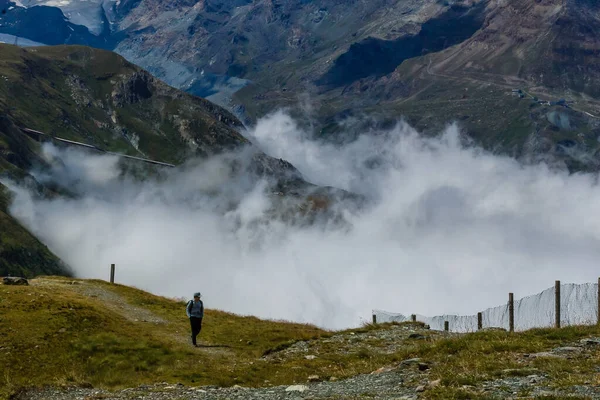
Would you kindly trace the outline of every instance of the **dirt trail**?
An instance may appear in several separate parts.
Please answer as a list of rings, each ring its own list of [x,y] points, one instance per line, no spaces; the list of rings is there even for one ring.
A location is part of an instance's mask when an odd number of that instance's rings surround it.
[[[132,305],[122,296],[107,288],[84,281],[76,280],[59,280],[39,278],[28,281],[31,286],[43,287],[48,288],[60,286],[63,291],[66,288],[74,292],[84,296],[96,299],[107,309],[116,313],[134,323],[144,324],[145,329],[150,329],[159,330],[161,338],[166,339],[172,342],[183,345],[190,345],[190,339],[188,330],[181,331],[180,327],[148,310],[142,307]],[[232,353],[227,347],[218,346],[210,343],[204,343],[200,335],[199,340],[200,347],[196,348],[196,351],[215,355]],[[185,318],[184,310],[182,310],[182,319]]]
[[[48,287],[59,286],[62,288],[68,288],[72,291],[88,297],[94,298],[101,302],[108,309],[115,312],[130,321],[135,322],[148,322],[156,324],[168,324],[167,321],[148,310],[143,308],[134,306],[128,303],[125,298],[114,292],[108,289],[82,281],[75,280],[71,281],[63,280],[55,280],[39,278],[29,281],[32,286]]]

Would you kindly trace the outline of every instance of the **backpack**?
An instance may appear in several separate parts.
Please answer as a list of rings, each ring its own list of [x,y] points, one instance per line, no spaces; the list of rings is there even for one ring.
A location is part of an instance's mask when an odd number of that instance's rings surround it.
[[[194,302],[194,300],[189,300],[186,306],[186,310],[191,314],[192,309]],[[200,299],[201,309],[202,314],[204,312],[204,308],[203,303]]]

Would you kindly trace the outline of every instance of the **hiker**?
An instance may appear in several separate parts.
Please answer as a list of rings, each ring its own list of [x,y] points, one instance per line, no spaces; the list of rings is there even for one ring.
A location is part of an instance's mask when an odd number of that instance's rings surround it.
[[[197,348],[196,336],[200,333],[201,329],[204,312],[204,308],[203,303],[200,299],[201,293],[197,292],[192,296],[195,298],[187,303],[186,310],[187,315],[190,321],[191,327],[191,332],[192,344]]]

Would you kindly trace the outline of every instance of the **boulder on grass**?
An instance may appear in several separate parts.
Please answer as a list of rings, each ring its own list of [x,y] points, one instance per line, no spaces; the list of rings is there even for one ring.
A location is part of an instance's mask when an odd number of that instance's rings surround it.
[[[3,280],[3,284],[6,285],[28,285],[28,283],[27,279],[20,277],[4,277]]]

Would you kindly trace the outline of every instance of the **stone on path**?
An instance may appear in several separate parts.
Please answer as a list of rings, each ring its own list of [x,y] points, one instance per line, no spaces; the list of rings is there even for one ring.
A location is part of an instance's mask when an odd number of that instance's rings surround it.
[[[304,392],[308,390],[309,389],[308,386],[304,385],[293,385],[288,387],[284,390],[287,392]]]

